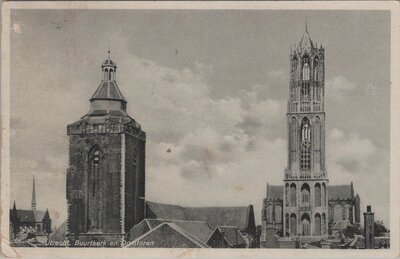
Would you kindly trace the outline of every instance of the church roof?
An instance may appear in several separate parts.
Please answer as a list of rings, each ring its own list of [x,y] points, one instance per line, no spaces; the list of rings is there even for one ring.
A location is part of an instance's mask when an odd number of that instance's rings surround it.
[[[149,231],[145,233],[126,245],[125,247],[135,247],[140,246],[140,241],[146,242],[147,241],[153,241],[151,244],[156,247],[174,248],[172,247],[203,248],[208,247],[203,241],[199,239],[198,233],[193,232],[193,229],[188,229],[185,225],[177,224],[177,222],[166,221],[160,223]]]
[[[47,211],[43,211],[35,210],[37,211],[30,210],[16,209],[16,215],[20,222],[42,222],[42,221],[46,216],[49,217],[49,215]],[[10,209],[10,217],[12,214],[13,209]]]
[[[234,246],[240,246],[245,245],[247,244],[246,240],[243,235],[239,230],[239,229],[233,226],[223,226],[216,228],[213,232],[218,231],[221,233],[228,244],[233,247]]]
[[[201,242],[205,243],[212,232],[212,230],[206,222],[198,221],[189,221],[175,220],[153,219],[145,219],[133,227],[130,232],[130,240],[133,240],[141,236],[151,230],[155,228],[159,225],[166,222],[172,223],[182,229],[187,233],[193,236]]]
[[[248,229],[251,221],[253,222],[250,217],[254,217],[253,206],[235,207],[184,207],[175,205],[164,204],[146,201],[149,211],[154,214],[153,216],[159,219],[171,219],[175,220],[198,221],[202,221],[207,222],[208,226],[213,229],[219,226],[235,226],[244,231]]]
[[[274,200],[282,200],[283,198],[283,186],[281,185],[268,185],[267,190],[267,199]]]
[[[103,80],[100,84],[98,88],[90,100],[90,101],[97,100],[119,100],[125,102],[127,102],[126,101],[118,87],[115,81],[105,80]]]
[[[352,188],[350,184],[348,185],[329,185],[327,189],[328,190],[328,194],[329,200],[334,199],[344,200],[345,199],[352,199]]]
[[[17,218],[22,222],[35,222],[35,218],[34,213],[32,210],[27,210],[17,209]]]

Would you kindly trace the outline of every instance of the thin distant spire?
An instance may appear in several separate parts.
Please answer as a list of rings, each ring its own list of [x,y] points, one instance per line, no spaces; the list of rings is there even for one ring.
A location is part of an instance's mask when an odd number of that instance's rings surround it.
[[[35,186],[35,176],[33,176],[33,182],[32,197],[32,201],[31,203],[32,211],[36,211],[36,201]]]

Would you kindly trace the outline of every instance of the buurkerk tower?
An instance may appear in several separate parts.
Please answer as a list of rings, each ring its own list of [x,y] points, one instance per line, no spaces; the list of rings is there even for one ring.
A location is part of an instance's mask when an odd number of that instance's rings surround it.
[[[126,101],[116,83],[116,65],[109,57],[103,63],[101,67],[102,71],[101,83],[90,100],[91,110],[78,121],[68,126],[67,131],[69,138],[69,167],[67,173],[67,197],[68,203],[67,236],[72,245],[76,240],[85,241],[95,240],[102,241],[121,241],[126,240],[130,229],[144,218],[145,174],[145,148],[146,136],[140,125],[126,113]]]
[[[328,182],[327,173],[325,167],[325,123],[324,100],[324,48],[318,47],[312,42],[306,26],[306,30],[299,43],[290,53],[290,76],[287,118],[288,136],[288,164],[284,174],[284,183],[283,212],[286,218],[283,222],[283,230],[293,235],[312,236],[328,236],[328,230],[326,222],[328,212],[327,205],[328,201],[326,193]]]

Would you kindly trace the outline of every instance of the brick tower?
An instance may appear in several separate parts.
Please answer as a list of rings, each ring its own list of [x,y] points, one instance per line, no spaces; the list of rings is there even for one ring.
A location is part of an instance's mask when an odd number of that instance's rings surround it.
[[[374,212],[371,211],[371,207],[369,204],[367,207],[367,212],[364,212],[364,236],[365,248],[368,249],[374,249],[375,247],[375,240],[374,235],[375,237],[374,224]]]
[[[69,139],[69,167],[67,171],[67,199],[68,203],[67,236],[72,245],[76,240],[85,241],[97,240],[102,241],[122,241],[127,239],[130,229],[144,218],[145,174],[145,149],[146,135],[139,124],[126,113],[126,102],[116,83],[116,65],[110,58],[110,51],[108,57],[102,65],[102,81],[90,100],[91,110],[76,123],[68,125],[67,132]]]
[[[324,100],[324,50],[322,46],[318,47],[311,39],[306,25],[305,31],[299,43],[290,54],[290,76],[287,118],[288,136],[288,164],[284,174],[283,221],[283,229],[286,236],[298,237],[302,240],[320,240],[328,237],[328,226],[327,222],[328,212],[328,199],[327,194],[328,178],[325,166],[325,123]]]

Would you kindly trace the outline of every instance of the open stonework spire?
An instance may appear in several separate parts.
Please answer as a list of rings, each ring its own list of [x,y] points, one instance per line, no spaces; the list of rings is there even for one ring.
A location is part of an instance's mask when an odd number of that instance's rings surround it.
[[[299,46],[297,46],[301,49],[312,49],[314,48],[314,44],[312,40],[311,39],[310,35],[308,31],[308,26],[306,21],[305,26],[305,31],[299,43]]]

